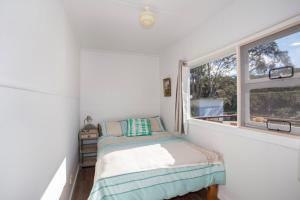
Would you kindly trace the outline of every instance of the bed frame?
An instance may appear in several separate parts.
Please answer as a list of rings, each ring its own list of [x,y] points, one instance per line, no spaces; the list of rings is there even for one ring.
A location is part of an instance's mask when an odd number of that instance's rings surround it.
[[[218,190],[218,185],[212,185],[208,187],[207,194],[207,200],[218,200],[217,196]]]
[[[218,200],[217,196],[218,190],[218,185],[212,185],[208,187],[207,190],[207,200]],[[102,134],[101,126],[98,122],[97,127],[99,134],[100,137]]]

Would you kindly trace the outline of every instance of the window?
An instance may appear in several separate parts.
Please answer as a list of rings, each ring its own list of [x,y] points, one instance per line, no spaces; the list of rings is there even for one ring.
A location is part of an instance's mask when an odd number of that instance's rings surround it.
[[[218,57],[190,66],[190,76],[189,81],[190,91],[190,117],[196,119],[205,120],[232,125],[237,125],[237,120],[241,126],[277,131],[286,132],[300,135],[300,25],[292,27],[240,47],[239,57],[233,52],[222,57]],[[237,82],[239,79],[239,93],[239,102],[237,99]],[[237,74],[237,58],[240,62],[239,74]],[[240,113],[237,112],[238,103],[241,103],[240,108]]]
[[[250,120],[257,122],[266,122],[267,119],[272,119],[278,121],[287,120],[291,122],[295,126],[300,127],[299,113],[300,103],[300,87],[276,87],[272,88],[254,89],[250,91]]]
[[[237,125],[237,69],[237,63],[236,54],[232,54],[225,57],[219,58],[202,64],[194,68],[190,69],[190,112],[192,118],[213,121],[233,125]]]
[[[249,79],[256,79],[265,78],[269,77],[269,72],[274,73],[280,73],[284,75],[284,76],[291,75],[293,69],[295,74],[300,72],[300,61],[299,57],[300,49],[300,32],[297,32],[277,39],[269,42],[262,42],[248,50],[248,59],[249,65],[248,63]]]
[[[293,133],[299,133],[300,123],[300,26],[296,26],[241,47],[241,65],[243,85],[243,90],[244,100],[242,105],[244,121],[244,125],[259,128],[274,130],[285,131]]]

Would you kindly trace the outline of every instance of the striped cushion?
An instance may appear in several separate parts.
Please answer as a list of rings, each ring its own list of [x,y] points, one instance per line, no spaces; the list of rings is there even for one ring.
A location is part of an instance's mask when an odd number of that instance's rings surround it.
[[[119,123],[121,123],[122,134],[125,135],[126,135],[128,127],[127,126],[127,120],[123,120]]]
[[[151,124],[149,119],[128,119],[127,123],[128,129],[126,135],[127,136],[145,136],[150,135],[152,134],[151,129]]]

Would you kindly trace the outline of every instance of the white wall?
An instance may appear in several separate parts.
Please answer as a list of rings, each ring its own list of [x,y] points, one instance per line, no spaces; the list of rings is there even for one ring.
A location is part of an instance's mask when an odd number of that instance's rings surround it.
[[[50,199],[67,199],[71,189],[68,178],[75,175],[77,164],[77,135],[79,127],[79,48],[66,19],[62,0],[29,0],[25,1],[17,0],[0,0],[0,6],[0,114],[0,131],[1,135],[0,156],[1,169],[0,174],[0,193],[1,199],[39,199],[44,195]],[[60,167],[61,170],[56,179],[52,180]],[[45,194],[47,187],[50,193]],[[50,184],[51,180],[54,184]]]
[[[296,200],[300,199],[300,179],[298,179],[299,167],[299,161],[298,157],[299,151],[295,146],[299,147],[300,142],[294,142],[289,138],[284,138],[282,142],[282,136],[275,136],[267,134],[266,138],[260,138],[261,133],[246,129],[236,128],[209,123],[200,123],[190,122],[189,126],[190,132],[188,139],[204,147],[220,152],[223,156],[225,162],[226,172],[226,185],[221,187],[220,186],[219,197],[222,200],[280,200],[285,199],[292,200]],[[274,136],[277,144],[273,144]],[[289,144],[287,145],[279,145],[278,143]]]
[[[80,106],[81,124],[86,116],[87,115],[91,115],[95,123],[105,120],[124,119],[129,117],[150,116],[159,115],[160,111],[160,96],[159,61],[157,56],[142,55],[130,53],[114,52],[107,51],[81,50],[81,56],[80,79]]]
[[[209,124],[197,122],[190,125],[190,133],[188,137],[191,141],[201,145],[223,153],[224,155],[227,172],[227,185],[220,188],[220,195],[221,199],[242,200],[263,200],[270,199],[275,200],[286,199],[293,200],[300,199],[300,183],[297,179],[297,160],[298,148],[289,148],[272,143],[245,136],[251,134],[261,134],[263,133],[229,127],[225,127],[218,124]],[[197,30],[174,44],[163,51],[160,56],[160,78],[170,76],[172,80],[172,86],[176,85],[177,68],[179,59],[185,59],[190,60],[204,55],[238,41],[257,32],[265,29],[300,13],[300,0],[253,0],[251,1],[234,1],[223,10],[207,21]],[[170,98],[165,98],[161,91],[161,115],[166,125],[169,130],[174,130],[174,113],[175,95]],[[272,136],[277,140],[281,143],[282,136]],[[294,140],[293,144],[299,144],[299,140]],[[175,88],[174,86],[171,93],[175,94]]]

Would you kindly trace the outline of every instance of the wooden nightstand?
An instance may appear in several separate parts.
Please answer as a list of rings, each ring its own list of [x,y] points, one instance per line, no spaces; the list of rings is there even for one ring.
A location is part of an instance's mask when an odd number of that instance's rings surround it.
[[[86,167],[95,166],[96,161],[97,157],[97,141],[99,136],[99,132],[97,129],[93,129],[88,131],[82,132],[82,130],[79,134],[79,145],[80,163],[80,167]]]

